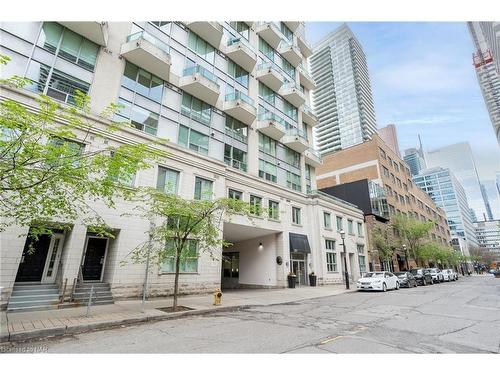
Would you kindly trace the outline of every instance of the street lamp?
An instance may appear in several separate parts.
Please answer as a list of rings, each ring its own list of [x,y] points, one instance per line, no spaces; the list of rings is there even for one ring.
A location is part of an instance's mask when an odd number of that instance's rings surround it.
[[[404,243],[402,246],[402,247],[405,254],[406,264],[406,270],[409,271],[408,255],[407,251],[407,247]]]
[[[345,232],[344,230],[340,230],[340,234],[342,241],[343,250],[344,256],[344,275],[345,279],[346,289],[350,289],[349,282],[349,276],[347,268],[347,263],[346,259],[347,257],[345,243]]]

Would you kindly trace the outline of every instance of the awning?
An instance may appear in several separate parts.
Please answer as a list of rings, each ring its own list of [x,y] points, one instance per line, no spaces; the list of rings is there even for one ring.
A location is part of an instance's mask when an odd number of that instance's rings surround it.
[[[290,242],[290,250],[291,252],[295,252],[310,253],[311,252],[307,236],[306,235],[291,233],[289,234]]]

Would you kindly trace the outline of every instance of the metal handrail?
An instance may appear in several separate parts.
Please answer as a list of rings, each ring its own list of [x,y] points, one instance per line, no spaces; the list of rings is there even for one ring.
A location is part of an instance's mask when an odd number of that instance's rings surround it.
[[[73,282],[72,289],[70,296],[70,302],[73,302],[74,300],[74,295],[76,291],[76,287],[78,282],[78,278],[74,278]]]
[[[60,301],[61,304],[64,303],[66,292],[67,284],[68,280],[69,279],[65,278],[64,285],[61,296]]]
[[[83,284],[83,269],[81,264],[79,267],[79,268],[77,280],[78,284]]]

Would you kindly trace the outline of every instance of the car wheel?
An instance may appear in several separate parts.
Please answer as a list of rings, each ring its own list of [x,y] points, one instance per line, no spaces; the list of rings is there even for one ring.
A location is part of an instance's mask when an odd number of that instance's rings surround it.
[[[399,290],[400,287],[399,282],[396,282],[396,286],[395,289],[398,290]]]
[[[385,292],[387,291],[387,287],[385,283],[383,283],[383,286],[382,291]]]
[[[425,278],[422,282],[422,285],[425,286],[427,285]]]
[[[431,279],[431,285],[435,284],[434,283],[433,279]]]

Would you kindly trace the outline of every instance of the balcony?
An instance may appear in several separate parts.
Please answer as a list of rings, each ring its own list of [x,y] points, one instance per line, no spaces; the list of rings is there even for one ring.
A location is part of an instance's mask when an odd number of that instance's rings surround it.
[[[295,32],[300,25],[301,22],[299,21],[284,21],[285,25],[293,32]]]
[[[151,35],[144,31],[132,34],[127,37],[127,42],[122,45],[120,53],[122,57],[134,64],[165,80],[169,79],[171,60],[169,52],[169,46]]]
[[[198,65],[184,69],[183,74],[179,81],[180,88],[197,98],[213,106],[215,106],[218,100],[220,93],[220,87],[216,76],[204,68]]]
[[[71,22],[58,22],[63,26],[101,46],[106,46],[108,41],[108,27],[107,22],[84,21],[78,22]]]
[[[308,125],[312,127],[313,127],[320,123],[317,117],[314,113],[311,108],[305,104],[301,107],[302,117],[302,121],[306,123]]]
[[[281,141],[284,144],[288,147],[300,153],[302,153],[309,148],[309,143],[307,139],[304,131],[296,128],[290,129],[286,131]]]
[[[225,95],[225,101],[223,107],[224,112],[242,122],[247,125],[251,125],[254,121],[256,117],[257,110],[254,103],[253,99],[244,94],[240,92],[236,92]]]
[[[241,170],[246,172],[247,170],[247,164],[241,161],[235,159],[231,159],[231,158],[225,156],[224,159],[225,164],[233,168]]]
[[[302,61],[302,55],[299,48],[291,43],[283,42],[279,45],[278,51],[281,55],[283,57],[295,67],[297,67]]]
[[[322,165],[323,163],[322,161],[320,152],[311,148],[309,148],[305,150],[304,154],[306,163],[314,167],[318,167]]]
[[[284,123],[285,123],[283,119],[275,114],[271,112],[266,112],[259,114],[256,129],[273,139],[279,141],[284,136],[286,129]]]
[[[257,34],[269,44],[272,48],[277,49],[279,45],[283,38],[283,36],[280,30],[276,24],[272,22],[262,22],[256,26],[255,30]]]
[[[300,84],[309,90],[313,90],[316,88],[316,84],[314,80],[301,63],[298,67],[299,76]]]
[[[273,90],[273,91],[278,92],[285,81],[284,77],[279,71],[276,65],[272,63],[268,62],[269,63],[264,63],[257,66],[256,76],[257,80],[261,81],[264,84]]]
[[[257,60],[257,55],[243,40],[243,38],[233,38],[228,41],[226,49],[226,54],[229,58],[248,72],[252,72],[256,64]]]
[[[220,44],[223,34],[223,29],[222,25],[218,22],[203,22],[198,21],[194,22],[186,22],[184,23],[188,28],[201,37],[210,44],[217,49],[219,49]]]
[[[303,56],[306,58],[310,57],[313,53],[312,49],[305,39],[304,37],[298,36],[297,35],[297,40],[299,48]]]
[[[279,90],[279,94],[285,99],[292,104],[297,107],[299,107],[305,103],[305,95],[302,89],[293,82],[288,82],[287,84],[283,85],[281,89]]]

